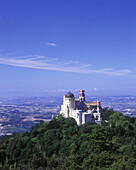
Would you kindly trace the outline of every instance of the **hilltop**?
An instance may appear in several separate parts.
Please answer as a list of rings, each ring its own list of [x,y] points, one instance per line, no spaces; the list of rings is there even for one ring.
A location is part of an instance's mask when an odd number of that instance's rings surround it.
[[[61,114],[57,118],[53,118],[49,123],[41,121],[40,124],[36,124],[29,132],[18,134],[8,137],[7,136],[0,138],[1,145],[0,148],[0,160],[2,169],[56,169],[60,170],[63,169],[128,169],[130,170],[136,168],[136,141],[135,137],[136,133],[136,119],[134,118],[123,115],[122,113],[113,111],[106,108],[102,113],[102,125],[97,125],[93,122],[88,122],[84,124],[79,127],[76,122],[73,118],[64,118]]]

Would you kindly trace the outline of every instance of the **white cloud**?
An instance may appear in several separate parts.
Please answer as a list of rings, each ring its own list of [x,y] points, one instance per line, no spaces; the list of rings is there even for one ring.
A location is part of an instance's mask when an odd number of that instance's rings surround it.
[[[6,57],[7,56],[12,56],[16,54],[13,52],[9,52],[7,53],[0,53],[0,55],[2,55]]]
[[[90,64],[85,64],[80,66],[82,68],[87,68],[93,66]]]
[[[66,89],[53,89],[51,90],[44,90],[44,92],[50,92],[54,93],[61,92],[68,92],[70,90]]]
[[[50,42],[46,42],[46,45],[54,47],[58,45],[55,43]]]
[[[28,55],[30,56],[26,56],[15,58],[0,58],[0,64],[4,64],[13,66],[30,68],[39,69],[50,70],[59,71],[76,73],[91,74],[99,74],[117,76],[126,76],[131,75],[132,71],[127,69],[117,70],[113,68],[107,68],[95,69],[87,68],[93,65],[86,64],[82,65],[79,63],[75,64],[77,63],[72,62],[67,65],[67,62],[63,63],[62,63],[56,58],[48,58],[44,56],[38,55]]]
[[[98,91],[98,89],[96,88],[92,89],[95,91]]]

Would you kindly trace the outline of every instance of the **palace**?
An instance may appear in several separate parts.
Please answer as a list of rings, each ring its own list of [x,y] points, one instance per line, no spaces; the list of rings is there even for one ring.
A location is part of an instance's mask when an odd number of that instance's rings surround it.
[[[101,119],[100,106],[101,102],[97,101],[93,101],[87,102],[85,99],[85,90],[80,90],[80,92],[79,99],[75,99],[74,94],[73,94],[70,92],[68,92],[65,96],[64,94],[63,101],[63,106],[62,104],[60,113],[61,114],[65,117],[70,117],[74,118],[79,126],[89,121],[95,121],[95,123],[100,124],[101,124]]]

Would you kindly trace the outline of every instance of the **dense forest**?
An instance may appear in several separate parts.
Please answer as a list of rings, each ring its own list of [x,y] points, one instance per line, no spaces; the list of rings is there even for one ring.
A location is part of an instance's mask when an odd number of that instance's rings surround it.
[[[41,121],[40,124],[36,124],[31,130],[32,131],[19,134],[15,134],[11,136],[4,136],[0,138],[0,169],[37,169],[41,170],[45,169],[48,170],[52,169],[61,170],[65,169],[72,170],[76,169],[77,170],[91,169],[100,170],[113,169],[111,170],[120,169],[127,170],[136,169],[136,119],[131,117],[126,116],[119,112],[116,112],[110,109],[105,108],[102,113],[102,125],[97,125],[93,122],[89,122],[79,127],[77,126],[76,121],[72,118],[65,118],[60,115],[56,118],[54,118],[48,123]]]

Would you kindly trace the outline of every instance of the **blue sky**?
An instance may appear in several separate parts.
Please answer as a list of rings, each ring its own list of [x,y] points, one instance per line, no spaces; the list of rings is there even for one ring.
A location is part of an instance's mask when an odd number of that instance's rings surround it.
[[[89,95],[136,95],[136,9],[136,0],[61,0],[1,0],[0,3],[0,92],[2,96],[20,96],[24,95],[34,96],[50,94],[58,94],[65,93],[69,90],[75,92],[79,89],[86,89]]]

